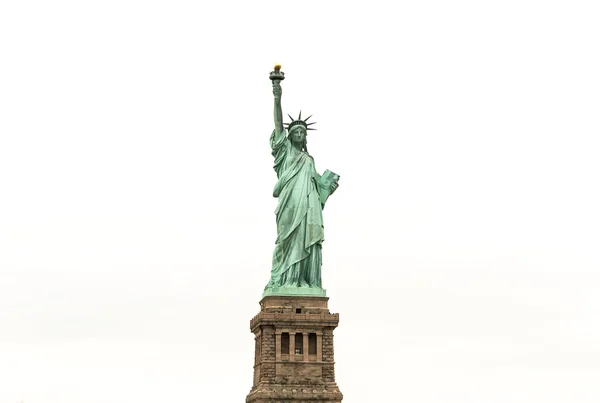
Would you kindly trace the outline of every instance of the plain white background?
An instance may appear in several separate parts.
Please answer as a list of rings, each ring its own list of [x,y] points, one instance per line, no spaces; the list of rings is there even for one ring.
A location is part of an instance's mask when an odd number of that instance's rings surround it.
[[[340,187],[326,207],[323,279],[332,311],[341,313],[335,336],[337,380],[347,402],[592,403],[600,401],[599,193],[600,15],[595,1],[414,1],[402,2],[280,1],[117,1],[3,1],[0,11],[0,403],[241,402],[251,388],[254,341],[248,327],[268,278],[276,231],[272,190],[275,180],[268,140],[273,127],[270,73],[275,62],[283,64],[283,113],[314,115],[317,131],[309,132],[308,145],[320,171],[330,169],[341,175]]]

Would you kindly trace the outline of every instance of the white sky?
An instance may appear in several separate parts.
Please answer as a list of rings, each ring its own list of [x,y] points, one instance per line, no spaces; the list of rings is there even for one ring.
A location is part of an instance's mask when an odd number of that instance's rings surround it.
[[[309,134],[309,149],[320,171],[330,169],[341,175],[340,187],[324,211],[326,235],[323,275],[332,311],[342,314],[336,334],[336,374],[346,402],[479,403],[600,402],[600,212],[599,203],[600,14],[596,1],[536,1],[278,2],[119,1],[2,1],[0,8],[0,403],[240,402],[251,388],[254,341],[248,327],[268,278],[276,233],[272,189],[276,179],[268,139],[273,126],[270,72],[275,61],[283,64],[283,114],[312,113],[318,130]]]

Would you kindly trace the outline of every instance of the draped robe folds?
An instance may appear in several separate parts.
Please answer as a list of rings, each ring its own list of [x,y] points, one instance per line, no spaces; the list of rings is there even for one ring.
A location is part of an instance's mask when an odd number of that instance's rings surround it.
[[[274,189],[273,196],[278,198],[278,204],[276,209],[277,237],[273,258],[271,278],[266,288],[279,287],[321,287],[321,244],[324,239],[322,208],[317,183],[319,176],[315,169],[313,158],[307,153],[296,149],[283,132],[277,137],[275,131],[271,135],[270,142],[275,162],[274,166],[278,179]]]

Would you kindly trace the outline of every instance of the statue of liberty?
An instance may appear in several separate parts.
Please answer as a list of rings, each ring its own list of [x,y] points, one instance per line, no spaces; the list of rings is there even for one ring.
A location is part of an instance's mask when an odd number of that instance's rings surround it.
[[[277,237],[273,257],[271,277],[263,295],[304,295],[325,296],[321,280],[321,251],[324,234],[322,212],[326,199],[337,189],[339,176],[328,170],[322,175],[317,174],[313,157],[307,151],[307,132],[313,123],[307,123],[311,116],[303,120],[300,113],[297,120],[290,117],[291,121],[287,126],[287,136],[283,123],[281,101],[282,90],[280,83],[285,77],[278,64],[270,76],[272,82],[274,98],[274,114],[275,128],[270,137],[270,141],[277,179],[273,194],[279,201],[276,209]]]

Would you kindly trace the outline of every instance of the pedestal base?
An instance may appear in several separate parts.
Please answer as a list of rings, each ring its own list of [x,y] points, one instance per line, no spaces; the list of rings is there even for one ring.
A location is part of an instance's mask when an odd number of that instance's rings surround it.
[[[336,387],[302,387],[271,385],[267,384],[252,390],[246,399],[246,403],[259,403],[300,402],[311,403],[318,402],[341,403],[343,397],[338,388]]]
[[[340,315],[330,313],[328,309],[328,298],[323,296],[289,295],[268,295],[260,301],[261,311],[250,321],[250,327],[255,336],[255,357],[253,386],[246,399],[246,403],[286,403],[301,402],[308,403],[324,402],[341,403],[343,396],[335,382],[333,336],[333,331],[338,325]]]

